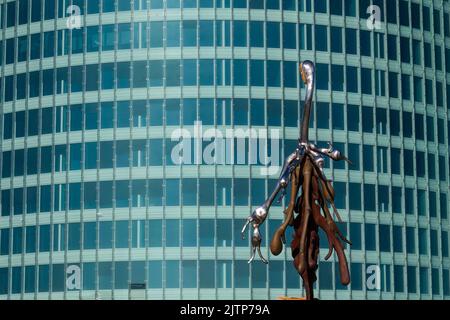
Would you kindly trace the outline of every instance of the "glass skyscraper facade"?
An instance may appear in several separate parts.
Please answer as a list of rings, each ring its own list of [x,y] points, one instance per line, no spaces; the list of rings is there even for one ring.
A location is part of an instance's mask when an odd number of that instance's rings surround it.
[[[354,244],[346,250],[352,280],[348,288],[340,285],[336,256],[323,262],[327,246],[325,234],[321,234],[321,254],[315,293],[319,299],[441,299],[450,298],[449,219],[449,185],[450,17],[450,1],[434,0],[188,0],[0,0],[0,85],[0,172],[0,299],[265,299],[303,295],[301,280],[292,264],[289,246],[277,257],[269,255],[268,244],[273,233],[282,221],[286,198],[272,207],[268,221],[262,227],[264,255],[269,257],[268,267],[257,260],[249,266],[250,243],[239,235],[246,217],[261,204],[276,184],[277,175],[262,175],[263,162],[251,163],[246,155],[241,163],[232,157],[228,164],[209,165],[202,161],[177,165],[171,155],[178,141],[171,139],[173,130],[183,128],[192,131],[196,120],[206,129],[273,129],[280,133],[279,144],[266,143],[282,158],[295,149],[304,93],[298,70],[299,62],[308,59],[316,63],[316,90],[309,138],[323,146],[331,140],[354,164],[325,162],[325,174],[334,180],[336,203],[344,222],[337,224]],[[366,285],[374,266],[380,277],[379,289]],[[367,23],[369,5],[375,12],[376,28]],[[244,146],[248,151],[254,142],[247,138]]]

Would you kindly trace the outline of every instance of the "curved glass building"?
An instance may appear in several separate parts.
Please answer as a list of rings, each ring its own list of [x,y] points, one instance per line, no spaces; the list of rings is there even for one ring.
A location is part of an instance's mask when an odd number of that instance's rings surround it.
[[[352,281],[348,287],[340,286],[335,257],[323,262],[327,248],[326,237],[321,234],[321,258],[315,292],[318,299],[449,299],[449,196],[450,2],[444,0],[106,0],[0,0],[0,70],[1,74],[0,115],[0,204],[0,299],[274,299],[280,296],[303,296],[301,280],[293,267],[289,247],[279,257],[269,255],[268,245],[273,231],[280,225],[287,198],[274,206],[263,229],[263,252],[270,260],[268,267],[257,260],[249,266],[250,243],[239,236],[245,218],[264,201],[279,176],[262,171],[267,163],[264,157],[250,158],[252,147],[268,152],[273,163],[291,153],[296,146],[304,93],[298,70],[299,62],[306,59],[316,62],[316,93],[310,137],[321,146],[331,141],[353,161],[353,165],[326,162],[326,175],[334,180],[337,204],[344,221],[338,225],[354,244],[346,250]],[[183,141],[192,141],[200,121],[202,130],[241,132],[255,129],[259,139],[242,138],[241,154],[228,144],[225,158],[212,164],[203,156],[210,140],[204,139],[185,148],[181,166],[174,155],[180,146],[175,134],[182,131]]]

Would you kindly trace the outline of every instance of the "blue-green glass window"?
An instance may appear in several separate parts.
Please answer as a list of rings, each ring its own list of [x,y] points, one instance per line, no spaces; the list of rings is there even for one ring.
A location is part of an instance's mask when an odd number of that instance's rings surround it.
[[[349,158],[351,159],[352,163],[351,167],[350,165],[350,170],[354,170],[358,171],[360,167],[360,145],[356,144],[349,143],[348,146],[348,150]]]
[[[5,151],[7,152],[3,152],[3,157],[2,162],[3,160],[2,167],[2,176],[3,178],[10,177],[11,175],[11,160],[12,152],[10,151]]]
[[[376,128],[377,134],[387,134],[387,110],[383,108],[376,108]]]
[[[415,241],[416,243],[415,236],[415,227],[406,227],[406,245],[407,253],[414,253],[416,252],[415,247]]]
[[[393,248],[394,252],[403,252],[403,230],[402,226],[393,226]]]
[[[250,60],[250,84],[253,86],[264,86],[264,60]]]
[[[397,1],[386,1],[386,6],[387,22],[390,23],[396,24],[397,22]]]
[[[166,31],[167,33],[167,37],[166,42],[168,47],[179,47],[180,45],[180,22],[178,21],[167,21]]]
[[[371,35],[370,31],[366,31],[362,30],[360,32],[360,54],[364,56],[371,56]]]
[[[331,84],[332,88],[330,88],[334,91],[343,91],[344,79],[344,70],[342,65],[331,65],[331,73],[332,79]]]
[[[357,183],[349,183],[349,200],[350,210],[361,210],[361,185]],[[353,157],[352,160],[353,162]]]
[[[247,45],[247,21],[244,21],[237,20],[233,21],[233,45],[236,47],[246,47]]]
[[[198,62],[200,62],[199,68],[200,84],[202,86],[210,86],[214,85],[214,60],[210,59],[202,59]],[[247,69],[245,66],[244,70],[240,70],[246,73]],[[246,60],[239,60],[240,61],[244,61],[246,65]],[[235,60],[235,64],[236,62],[237,60]]]
[[[316,76],[317,74],[316,83],[317,89],[322,90],[328,90],[329,88],[329,65],[327,64],[317,63],[316,66]]]
[[[416,149],[416,166],[417,176],[420,177],[425,177],[425,156],[424,152],[418,151]]]
[[[356,29],[354,29],[346,28],[345,33],[346,31],[346,53],[349,54],[357,54],[357,41],[356,37],[357,37]]]
[[[212,99],[200,99],[199,108],[199,120],[205,125],[213,125],[214,123],[214,100]]]
[[[423,102],[423,88],[422,90],[423,84],[423,79],[420,77],[418,77],[414,76],[414,101],[419,102]],[[432,89],[430,94],[431,98],[428,95],[427,98],[427,104],[432,98]],[[426,90],[429,91],[431,90]]]
[[[289,23],[285,22],[284,24],[283,22],[283,48],[288,49],[296,49],[296,35],[295,37],[297,25],[294,23]],[[326,31],[326,27],[324,26],[320,26],[325,28],[325,33]],[[261,39],[261,43],[262,45],[262,41]]]
[[[32,4],[31,8],[31,22],[36,22],[41,20],[41,14],[42,0],[32,0],[31,3]]]
[[[400,25],[409,27],[410,24],[409,19],[409,6],[408,1],[402,0],[400,0],[399,3],[400,24]]]
[[[350,131],[354,131],[358,132],[360,129],[360,124],[359,107],[355,105],[348,105],[347,108],[347,122],[348,130]]]
[[[427,31],[431,31],[431,16],[430,18],[431,13],[430,8],[424,5],[423,7],[422,5],[423,23],[423,29]]]
[[[98,265],[98,285],[100,290],[109,289],[113,288],[112,287],[112,263],[110,262],[99,262]]]
[[[250,46],[255,47],[263,47],[264,45],[264,22],[258,21],[250,21]],[[289,35],[292,36],[292,35],[293,34]]]
[[[405,37],[401,37],[400,40],[400,46],[401,58],[401,62],[408,63],[410,63],[410,39]]]
[[[395,292],[403,292],[404,290],[404,267],[401,265],[394,265],[394,288]]]
[[[107,0],[103,0],[102,7],[104,13],[110,12],[114,12],[115,10],[115,2],[113,1]]]
[[[167,260],[169,261],[165,261],[166,267],[166,288],[179,288],[180,286],[180,282],[179,273],[180,267],[179,263],[181,263],[177,260]]]
[[[428,178],[433,179],[433,180],[436,179],[436,158],[434,154],[430,153],[428,155]]]
[[[365,231],[365,250],[376,250],[376,225],[374,224],[367,223],[364,225]]]
[[[26,248],[26,253],[32,253],[36,252],[36,227],[34,226],[27,226],[26,229],[26,240],[25,244]]]
[[[22,176],[24,172],[24,150],[15,150],[14,153],[14,176]]]
[[[165,220],[166,226],[166,232],[165,236],[166,240],[166,246],[169,247],[177,247],[180,245],[179,230],[180,227],[178,219],[167,219]]]
[[[246,86],[247,84],[247,60],[239,59],[234,59],[233,62],[233,84],[237,86]]]
[[[440,193],[440,213],[441,219],[447,219],[448,214],[447,199],[447,195],[444,193]]]
[[[49,290],[49,274],[50,276],[49,269],[49,265],[39,265],[39,273],[38,278],[39,286],[38,291],[41,292],[48,292]]]
[[[149,232],[148,236],[149,246],[152,247],[161,247],[162,243],[162,220],[160,219],[151,219],[153,220],[149,220],[149,226],[148,224]]]
[[[233,114],[234,124],[237,125],[248,125],[248,100],[246,99],[234,99],[233,102]]]
[[[82,268],[83,272],[82,279],[82,286],[83,290],[95,290],[96,278],[96,263],[92,262],[90,263],[83,263],[83,267]]]
[[[180,60],[166,60],[166,85],[169,86],[179,86],[180,84]],[[150,69],[150,74],[152,73],[152,69]]]
[[[48,252],[50,249],[50,225],[41,225],[39,228],[39,252]]]
[[[350,268],[352,277],[351,286],[352,290],[362,290],[362,264],[360,263],[351,263]]]
[[[14,191],[14,215],[24,214],[23,213],[23,208],[24,210],[23,203],[23,188],[15,188]]]
[[[330,12],[332,15],[336,15],[341,16],[342,14],[342,12],[344,1],[337,1],[329,0],[328,3],[329,1]]]
[[[183,99],[183,104],[182,106],[183,110],[182,115],[183,113],[183,124],[188,125],[192,125],[195,123],[193,122],[197,120],[197,100],[195,99]]]
[[[193,20],[194,21],[183,21],[182,27],[183,29],[183,46],[187,46],[185,47],[192,46],[197,46],[197,21]]]
[[[165,107],[166,115],[166,124],[169,125],[178,125],[180,122],[180,112],[181,114],[180,105],[180,100],[176,99],[167,99],[166,102],[166,109]]]
[[[35,271],[36,267],[33,265],[29,266],[26,266],[25,269],[25,285],[24,290],[25,288],[25,293],[34,293],[35,291],[35,280],[36,276],[35,275]]]
[[[107,249],[112,247],[112,221],[102,221],[100,222],[99,223],[99,248],[102,249]]]
[[[279,87],[280,85],[280,61],[268,60],[267,63],[267,75],[266,77],[267,81],[267,85],[270,87]]]
[[[213,260],[201,260],[199,263],[199,284],[200,288],[211,288],[209,289],[215,288],[215,273],[210,271],[215,270],[215,261]]]
[[[151,48],[155,48],[162,47],[163,45],[163,22],[157,21],[155,22],[150,22],[150,46]]]
[[[5,53],[6,59],[6,64],[14,63],[15,59],[15,51],[16,53],[15,46],[15,38],[11,38],[6,40],[6,55]]]
[[[435,140],[434,120],[434,118],[430,116],[428,116],[426,117],[427,133],[427,141],[434,142]]]
[[[402,99],[406,100],[410,100],[411,98],[411,90],[410,75],[404,74],[401,75],[402,94]],[[419,88],[417,88],[417,95],[419,92]]]
[[[419,239],[419,254],[428,254],[428,234],[427,229],[423,228],[419,228],[419,233],[418,231]]]
[[[128,248],[128,236],[129,238],[128,231],[129,221],[127,220],[123,220],[119,221],[115,221],[115,248]]]
[[[267,0],[266,3],[266,9],[270,9],[277,10],[280,8],[279,1],[280,0]]]
[[[197,201],[197,180],[195,179],[184,179],[183,182],[182,186],[183,204],[186,205],[191,206],[196,205]]]
[[[213,46],[214,40],[214,30],[213,21],[203,20],[201,20],[199,24],[199,38],[200,46]]]
[[[430,229],[430,243],[431,253],[433,256],[437,256],[438,254],[438,235],[437,230]]]
[[[369,145],[363,145],[363,170],[365,171],[369,171],[373,172],[374,170],[373,150],[373,146]]]
[[[17,60],[18,62],[25,61],[27,58],[28,41],[28,37],[26,36],[21,36],[23,37],[18,37],[17,43],[18,42],[17,56]]]
[[[183,219],[182,222],[182,242],[183,240],[182,246],[185,247],[197,247],[197,220],[193,219]]]
[[[402,112],[403,126],[403,136],[407,138],[411,138],[412,136],[412,113],[410,112],[404,111]]]
[[[126,180],[115,181],[115,193],[116,207],[121,208],[123,208],[128,207],[129,191],[129,182],[130,181]]]
[[[347,92],[357,93],[358,91],[358,69],[357,67],[347,66],[346,73]]]
[[[327,26],[317,25],[315,25],[315,47],[317,51],[328,51],[328,40],[327,35],[328,33]]]
[[[424,54],[425,66],[429,68],[432,68],[432,59],[431,48],[431,44],[427,42],[424,42],[424,48],[423,46]]]
[[[251,125],[257,126],[261,126],[264,125],[265,121],[265,117],[264,100],[258,99],[252,99],[250,105],[251,103],[250,110],[250,121]]]
[[[99,204],[100,208],[111,208],[112,206],[112,182],[108,181],[101,181],[100,184],[100,193],[99,191],[100,197],[100,202]],[[111,156],[112,158],[112,153]]]
[[[333,103],[332,106],[332,128],[336,130],[344,130],[344,106],[343,104]]]
[[[87,249],[87,250],[96,248],[96,222],[87,222],[83,224],[84,229],[83,231],[84,235],[83,244],[83,249]]]
[[[131,27],[129,23],[121,23],[123,24],[118,24],[118,49],[130,49],[131,45],[131,32],[130,27]]]
[[[298,102],[293,100],[284,100],[284,109],[283,107],[284,113],[284,125],[288,127],[297,127],[298,125]]]
[[[0,255],[9,255],[10,249],[10,229],[1,229],[0,232]]]
[[[102,50],[105,51],[110,50],[114,50],[114,42],[115,38],[114,25],[102,25]]]
[[[329,117],[330,119],[329,112],[329,103],[320,102],[316,102],[317,126],[318,129],[328,129],[329,127]]]
[[[199,245],[203,247],[213,247],[214,245],[214,232],[215,228],[213,219],[200,219],[199,222]]]
[[[291,88],[296,88],[297,86],[297,77],[299,73],[298,72],[296,66],[296,62],[287,61],[283,61],[283,83],[284,87]]]
[[[25,133],[25,111],[15,112],[15,135],[17,138],[22,137],[24,137]]]
[[[310,24],[299,24],[299,40],[300,46],[299,44],[300,49],[305,50],[312,50],[312,25]]]
[[[388,34],[387,39],[388,57],[391,60],[397,60],[397,45],[398,41],[397,40],[397,36]]]
[[[440,11],[436,9],[434,9],[433,12],[434,31],[434,33],[439,34],[441,34],[441,26],[440,15]]]
[[[281,101],[279,100],[268,100],[267,105],[268,122],[268,126],[281,126]]]
[[[367,68],[361,68],[361,89],[363,94],[372,94],[372,70]]]
[[[376,210],[375,199],[376,199],[375,194],[375,186],[371,184],[364,184],[364,210],[369,211],[374,211]]]
[[[167,8],[180,8],[180,0],[165,0]]]
[[[391,251],[390,247],[391,239],[391,230],[390,225],[379,224],[379,242],[380,240],[379,247],[381,252],[389,252]]]
[[[149,261],[148,266],[148,287],[151,288],[162,288],[162,278],[163,280],[162,271],[162,261]]]
[[[155,87],[164,85],[163,84],[163,61],[159,60],[155,60],[151,61],[148,61],[149,72],[149,76],[150,86]]]
[[[342,35],[342,28],[333,26],[331,27],[330,28],[331,50],[333,52],[342,53],[343,47],[342,42],[343,44]],[[334,3],[339,3],[339,1],[331,1]]]
[[[266,31],[267,37],[266,35],[267,47],[270,48],[280,48],[280,23],[276,22],[267,22],[266,25]]]
[[[354,222],[350,223],[350,238],[352,242],[352,250],[361,250],[362,246],[362,242],[361,240],[362,238],[361,223],[352,223]]]
[[[280,2],[282,3],[282,9],[285,10],[295,10],[296,8],[296,1],[294,0],[284,0]]]
[[[18,9],[19,13],[18,22],[19,25],[24,24],[26,24],[28,20],[28,0],[19,0],[18,3]]]
[[[15,25],[16,23],[16,1],[12,2],[7,3],[7,23],[6,27],[11,27]]]
[[[148,201],[150,206],[162,206],[163,188],[162,180],[157,179],[153,179],[148,181]]]
[[[411,20],[411,24],[413,28],[420,29],[420,5],[417,3],[412,2],[411,5],[411,15],[412,19]]]

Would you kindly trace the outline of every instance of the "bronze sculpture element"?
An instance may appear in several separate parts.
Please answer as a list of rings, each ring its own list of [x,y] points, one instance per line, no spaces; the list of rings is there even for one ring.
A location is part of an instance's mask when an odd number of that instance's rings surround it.
[[[312,99],[314,89],[315,71],[314,64],[310,61],[304,61],[300,66],[301,77],[306,86],[306,94],[299,141],[296,150],[286,159],[275,189],[267,200],[249,216],[242,230],[243,238],[247,227],[250,223],[253,227],[252,240],[252,253],[249,263],[253,261],[256,251],[264,263],[269,263],[261,254],[261,239],[259,227],[266,219],[270,208],[277,194],[281,191],[283,197],[290,182],[292,187],[288,206],[284,211],[284,221],[274,234],[270,244],[271,253],[278,256],[282,250],[282,245],[286,243],[285,232],[288,226],[294,226],[294,235],[291,244],[292,255],[294,259],[294,266],[303,280],[307,300],[313,299],[313,284],[316,280],[316,271],[318,267],[319,239],[318,228],[322,228],[327,237],[329,248],[325,260],[329,259],[334,249],[338,256],[341,283],[346,286],[350,281],[347,261],[344,252],[343,241],[351,245],[339,230],[330,212],[329,204],[340,223],[341,218],[334,204],[334,191],[330,180],[326,179],[323,169],[325,155],[335,161],[343,160],[352,163],[329,143],[329,148],[319,148],[309,141],[308,136]],[[302,191],[300,196],[298,196],[301,186]],[[294,218],[294,211],[297,215]]]

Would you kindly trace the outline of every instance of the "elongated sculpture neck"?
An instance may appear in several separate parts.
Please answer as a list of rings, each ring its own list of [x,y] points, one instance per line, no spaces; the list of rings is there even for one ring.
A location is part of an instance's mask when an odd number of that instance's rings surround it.
[[[300,66],[300,70],[303,82],[305,83],[306,91],[305,99],[304,104],[304,108],[302,122],[300,130],[300,143],[309,143],[308,131],[309,133],[309,123],[311,110],[313,91],[314,93],[315,68],[313,62],[307,60],[302,62]]]

